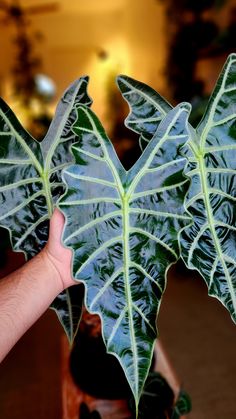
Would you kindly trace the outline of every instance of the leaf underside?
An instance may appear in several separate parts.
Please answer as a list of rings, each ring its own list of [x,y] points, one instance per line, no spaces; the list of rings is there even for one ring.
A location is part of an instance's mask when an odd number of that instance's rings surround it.
[[[76,81],[65,93],[60,102],[53,120],[46,136],[41,143],[37,142],[21,125],[9,107],[0,98],[0,225],[9,230],[13,251],[23,251],[26,259],[30,259],[43,248],[48,239],[49,221],[58,198],[64,191],[64,185],[61,178],[61,170],[74,160],[68,147],[78,139],[70,129],[76,118],[76,108],[79,104],[90,105],[91,101],[87,94],[88,77],[84,77]],[[56,310],[68,336],[71,339],[77,326],[76,322],[80,317],[80,301],[78,301],[78,314],[73,306],[73,316],[71,316],[72,303],[70,295],[76,291],[69,290],[62,293],[51,306]]]
[[[203,118],[196,130],[190,127],[190,138],[187,145],[183,148],[182,153],[187,159],[188,163],[185,172],[190,179],[190,188],[186,197],[185,206],[194,220],[191,225],[183,229],[179,237],[181,249],[181,255],[187,266],[192,269],[197,269],[204,279],[208,287],[210,295],[218,298],[229,311],[234,321],[236,321],[236,225],[235,221],[236,183],[235,175],[236,165],[236,114],[235,110],[236,96],[236,55],[231,53],[224,67]],[[149,87],[125,76],[120,76],[117,81],[122,94],[129,104],[131,112],[128,118],[129,127],[140,133],[137,128],[144,124],[147,131],[145,135],[146,143],[150,139],[159,123],[158,114],[162,119],[166,114],[169,104],[161,97],[156,96]],[[156,126],[149,124],[150,118],[157,113]],[[140,103],[147,111],[142,116]],[[151,108],[151,117],[148,112]]]
[[[166,282],[166,272],[169,266],[179,258],[177,231],[190,222],[183,209],[183,201],[189,181],[183,176],[183,170],[186,160],[178,154],[178,149],[187,139],[186,119],[190,108],[184,103],[169,113],[140,158],[128,172],[124,170],[103,128],[97,118],[88,108],[78,107],[78,117],[73,129],[80,139],[72,148],[76,163],[63,171],[63,178],[67,185],[67,192],[60,201],[59,205],[66,218],[64,237],[64,243],[73,249],[73,276],[84,283],[86,287],[86,304],[89,311],[100,315],[102,322],[102,333],[108,352],[112,353],[119,359],[134,395],[137,405],[150,365],[156,334],[156,317]]]

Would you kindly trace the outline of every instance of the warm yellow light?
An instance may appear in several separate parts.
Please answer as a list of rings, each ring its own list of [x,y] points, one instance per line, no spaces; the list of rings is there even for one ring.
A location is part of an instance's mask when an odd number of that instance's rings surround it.
[[[102,118],[104,119],[104,115],[106,111],[107,89],[108,84],[113,77],[115,85],[115,77],[119,74],[129,74],[131,69],[130,56],[129,49],[125,39],[126,38],[118,37],[109,40],[108,42],[99,49],[96,50],[91,59],[88,69],[88,73],[90,76],[90,84],[89,89],[91,96],[95,98],[94,107],[95,112]],[[102,57],[98,52],[103,51]]]
[[[116,11],[122,9],[125,5],[127,1],[128,0],[84,0],[76,1],[70,2],[72,1],[63,0],[65,1],[61,1],[61,7],[64,11],[73,12],[71,11],[82,13],[91,13],[111,12]]]

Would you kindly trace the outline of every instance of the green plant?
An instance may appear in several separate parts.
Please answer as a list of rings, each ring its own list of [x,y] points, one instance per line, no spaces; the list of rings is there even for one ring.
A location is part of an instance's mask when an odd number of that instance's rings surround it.
[[[27,258],[31,257],[42,248],[47,239],[49,219],[56,204],[65,213],[66,221],[63,240],[73,251],[73,276],[85,284],[85,304],[90,311],[100,315],[102,322],[102,333],[108,352],[112,353],[119,359],[133,393],[137,412],[139,401],[149,369],[156,337],[156,318],[165,286],[168,267],[182,257],[189,269],[197,269],[203,277],[209,289],[209,294],[221,300],[235,321],[236,317],[235,205],[236,195],[235,183],[236,117],[235,109],[236,93],[236,55],[232,54],[227,60],[202,120],[197,128],[193,129],[188,122],[190,106],[185,103],[173,108],[151,88],[126,76],[119,76],[118,83],[120,90],[130,107],[130,113],[126,121],[127,127],[140,134],[140,144],[144,151],[139,159],[128,172],[123,168],[101,124],[89,107],[91,102],[86,93],[87,78],[81,79],[69,88],[62,99],[48,133],[40,145],[27,134],[4,102],[0,102],[0,191],[1,195],[0,225],[9,229],[14,250],[24,252]],[[73,288],[59,296],[53,304],[71,341],[77,330],[82,302]]]
[[[184,213],[183,202],[188,182],[182,175],[185,159],[178,157],[178,147],[184,144],[187,137],[186,120],[189,110],[187,105],[181,105],[169,113],[162,125],[162,129],[155,135],[137,163],[127,173],[120,163],[113,148],[97,118],[87,107],[79,107],[77,111],[78,118],[73,130],[80,139],[72,148],[76,164],[68,167],[63,173],[64,179],[67,184],[67,191],[60,203],[60,207],[67,219],[67,225],[64,236],[64,243],[72,248],[74,253],[73,276],[86,284],[86,305],[90,312],[99,313],[103,323],[102,332],[108,351],[118,357],[127,377],[137,402],[142,390],[143,383],[149,370],[156,336],[155,321],[162,294],[165,287],[166,271],[170,265],[178,259],[179,255],[177,233],[184,225],[189,224],[190,218]]]
[[[139,405],[139,419],[179,419],[183,415],[189,413],[191,410],[191,401],[188,394],[184,391],[180,390],[176,400],[173,391],[163,376],[157,372],[153,371],[148,374],[140,400]],[[130,405],[130,410],[133,411],[134,409],[133,402],[132,398],[129,403]]]

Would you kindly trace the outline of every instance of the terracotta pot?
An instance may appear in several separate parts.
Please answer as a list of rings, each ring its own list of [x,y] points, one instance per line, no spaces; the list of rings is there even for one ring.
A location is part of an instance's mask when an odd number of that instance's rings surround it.
[[[103,419],[131,419],[135,416],[133,416],[130,409],[132,397],[131,391],[124,374],[118,361],[115,357],[106,353],[105,347],[101,335],[100,321],[99,317],[84,312],[78,334],[71,352],[69,350],[67,342],[63,339],[63,419],[76,419],[80,418],[79,412],[81,405],[86,404],[85,409],[91,412],[97,410]],[[163,349],[159,342],[155,351],[156,355],[153,360],[152,369],[160,371],[166,377],[174,391],[163,389],[165,396],[167,393],[171,406],[171,396],[174,401],[174,395],[179,391],[179,385]],[[164,414],[160,414],[157,419],[168,419],[167,409]],[[160,405],[163,403],[160,398]]]

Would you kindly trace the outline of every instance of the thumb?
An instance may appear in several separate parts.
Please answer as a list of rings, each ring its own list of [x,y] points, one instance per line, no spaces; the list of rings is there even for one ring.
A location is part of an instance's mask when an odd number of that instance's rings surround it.
[[[63,214],[60,212],[58,208],[57,207],[54,211],[52,216],[50,220],[49,238],[49,242],[58,243],[56,244],[61,243],[61,238],[63,231],[65,219]]]

